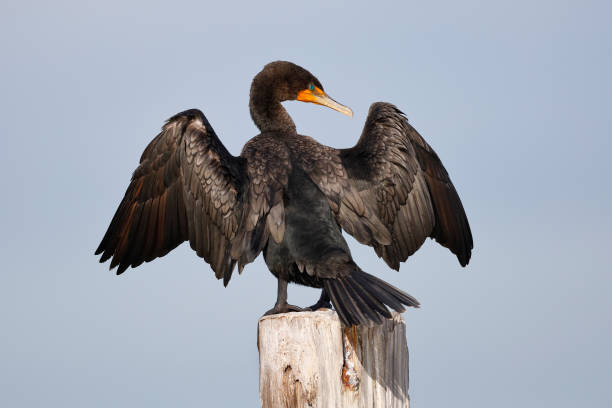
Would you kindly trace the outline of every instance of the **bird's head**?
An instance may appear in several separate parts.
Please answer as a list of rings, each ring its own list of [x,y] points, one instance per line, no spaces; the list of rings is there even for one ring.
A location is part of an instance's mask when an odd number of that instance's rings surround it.
[[[348,116],[352,117],[353,113],[351,109],[335,101],[324,92],[323,87],[319,80],[307,70],[295,64],[285,61],[276,61],[268,64],[254,77],[251,89],[251,99],[261,97],[268,100],[265,102],[279,102],[291,100],[296,100],[304,102],[311,102],[331,108]]]

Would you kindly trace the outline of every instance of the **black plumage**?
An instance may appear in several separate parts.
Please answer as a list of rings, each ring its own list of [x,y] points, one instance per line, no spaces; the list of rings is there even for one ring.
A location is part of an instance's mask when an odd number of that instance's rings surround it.
[[[119,273],[164,255],[185,241],[210,265],[217,277],[227,285],[237,264],[240,271],[263,251],[267,266],[278,279],[278,299],[270,314],[303,309],[287,304],[287,283],[291,282],[323,289],[320,300],[310,310],[333,305],[344,325],[379,323],[390,315],[387,307],[403,312],[405,306],[419,306],[413,297],[360,269],[353,261],[348,246],[341,233],[342,228],[362,243],[373,247],[391,268],[396,269],[430,237],[451,250],[464,267],[469,261],[473,244],[469,224],[459,197],[444,167],[436,154],[396,107],[387,103],[376,103],[371,106],[362,135],[353,149],[336,149],[322,145],[311,138],[297,134],[292,120],[280,102],[287,100],[311,101],[351,115],[352,111],[327,97],[319,81],[306,70],[290,62],[277,61],[267,65],[253,80],[250,96],[250,113],[261,133],[246,143],[239,157],[235,157],[227,151],[202,112],[196,109],[187,110],[170,118],[157,136],[146,148],[125,194],[96,253],[102,263],[112,258],[110,266]]]

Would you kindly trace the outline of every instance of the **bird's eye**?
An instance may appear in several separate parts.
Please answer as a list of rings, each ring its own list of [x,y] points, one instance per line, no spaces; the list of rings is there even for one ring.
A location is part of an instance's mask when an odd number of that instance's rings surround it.
[[[315,87],[313,84],[309,84],[309,85],[308,89],[312,91],[316,88]]]

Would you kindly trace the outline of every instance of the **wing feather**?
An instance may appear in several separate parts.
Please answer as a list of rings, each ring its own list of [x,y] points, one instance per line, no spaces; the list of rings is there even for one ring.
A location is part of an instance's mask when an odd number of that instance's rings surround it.
[[[443,165],[435,152],[409,123],[403,113],[389,103],[376,103],[371,106],[362,135],[355,148],[340,150],[341,159],[352,185],[358,188],[365,204],[379,217],[392,234],[392,243],[373,242],[376,251],[394,270],[419,248],[427,237],[431,237],[457,255],[462,267],[468,263],[474,245],[468,221],[460,199]]]
[[[210,264],[217,277],[228,281],[236,261],[230,254],[230,244],[237,234],[243,208],[241,196],[245,183],[244,159],[232,156],[224,147],[205,117],[199,110],[192,109],[178,114],[168,120],[158,135],[146,148],[141,157],[140,164],[133,174],[132,180],[96,252],[101,255],[100,261],[104,262],[112,257],[110,268],[118,267],[117,274],[121,273],[130,266],[134,267],[166,254],[184,241],[189,240],[191,247]]]
[[[408,122],[405,116],[391,104],[375,103],[371,107],[363,132],[356,146],[350,149],[337,150],[320,144],[308,137],[301,137],[293,142],[292,150],[301,152],[296,158],[304,170],[328,199],[331,209],[339,225],[360,242],[374,247],[377,255],[383,258],[390,267],[398,270],[400,265],[421,246],[427,237],[431,237],[457,255],[460,263],[465,266],[469,260],[473,246],[469,224],[459,197],[443,165],[433,150]]]

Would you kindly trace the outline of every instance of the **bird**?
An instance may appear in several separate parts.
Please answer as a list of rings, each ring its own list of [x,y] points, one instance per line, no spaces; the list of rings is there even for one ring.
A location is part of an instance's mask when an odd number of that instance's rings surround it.
[[[110,269],[117,268],[116,274],[163,256],[185,241],[207,263],[226,287],[236,266],[239,272],[262,253],[267,267],[277,279],[277,300],[266,315],[334,307],[343,326],[380,324],[392,316],[389,309],[404,313],[406,307],[419,307],[419,302],[409,294],[362,270],[354,261],[342,231],[352,235],[359,243],[372,247],[390,268],[397,270],[430,237],[456,255],[461,266],[468,265],[473,247],[472,233],[460,198],[436,152],[409,123],[404,113],[390,103],[376,102],[371,105],[361,136],[353,148],[337,149],[321,144],[311,137],[298,134],[295,124],[281,102],[293,100],[318,104],[352,117],[352,110],[328,96],[319,80],[306,69],[288,61],[276,61],[267,64],[252,80],[249,107],[251,117],[260,132],[245,144],[239,156],[232,155],[223,144],[203,113],[197,109],[190,109],[169,117],[158,134],[145,149],[123,197],[95,253],[102,264],[111,258]],[[287,303],[288,282],[321,289],[319,300],[312,306],[304,308]]]

